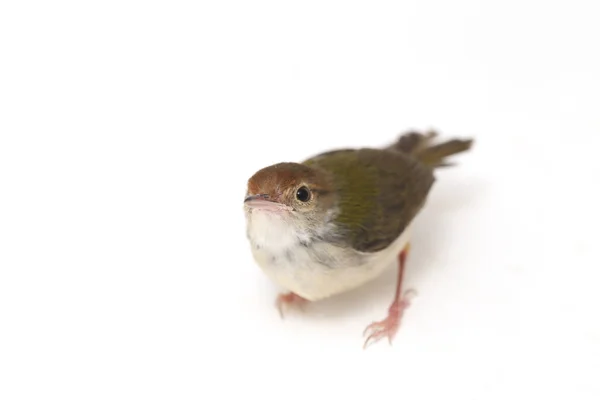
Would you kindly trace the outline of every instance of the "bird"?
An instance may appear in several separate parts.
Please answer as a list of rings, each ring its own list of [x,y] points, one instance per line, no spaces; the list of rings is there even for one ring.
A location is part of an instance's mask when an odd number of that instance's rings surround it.
[[[374,147],[339,148],[319,153],[300,162],[287,161],[269,165],[253,173],[248,180],[243,203],[246,231],[253,259],[268,278],[286,290],[277,296],[275,303],[283,318],[283,306],[302,306],[308,302],[315,302],[355,289],[377,278],[393,263],[398,267],[395,293],[385,318],[368,325],[362,335],[366,337],[363,348],[384,338],[392,344],[405,310],[410,304],[413,290],[401,291],[415,218],[422,210],[435,181],[435,170],[453,165],[446,160],[450,156],[467,151],[472,147],[473,139],[453,139],[436,143],[437,132],[432,130],[426,132],[408,131],[386,146]]]

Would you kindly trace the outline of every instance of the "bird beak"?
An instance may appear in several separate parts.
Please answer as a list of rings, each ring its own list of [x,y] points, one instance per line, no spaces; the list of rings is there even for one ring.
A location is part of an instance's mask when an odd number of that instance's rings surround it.
[[[244,201],[244,203],[248,203],[253,201],[256,200],[267,200],[269,196],[266,194],[259,194],[255,195],[247,196]]]
[[[253,209],[265,210],[270,211],[281,211],[288,210],[291,208],[281,203],[269,200],[269,196],[265,194],[259,194],[255,195],[247,196],[244,200],[244,204],[249,207]]]

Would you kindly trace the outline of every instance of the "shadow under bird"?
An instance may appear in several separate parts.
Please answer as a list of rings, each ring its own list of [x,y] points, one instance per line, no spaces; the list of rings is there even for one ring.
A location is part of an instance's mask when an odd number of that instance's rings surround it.
[[[411,235],[413,220],[423,207],[435,180],[434,169],[450,165],[446,161],[447,157],[470,149],[473,141],[456,139],[434,144],[436,133],[409,132],[400,136],[396,142],[384,148],[339,149],[319,154],[300,163],[284,162],[268,166],[256,172],[248,181],[244,207],[248,237],[254,259],[267,276],[289,292],[278,296],[276,303],[283,317],[282,306],[317,301],[354,289],[378,277],[387,268],[397,260],[398,270],[396,292],[385,319],[368,325],[364,333],[366,337],[364,347],[387,336],[390,345],[398,329],[403,312],[409,305],[409,291],[402,293],[402,282]]]

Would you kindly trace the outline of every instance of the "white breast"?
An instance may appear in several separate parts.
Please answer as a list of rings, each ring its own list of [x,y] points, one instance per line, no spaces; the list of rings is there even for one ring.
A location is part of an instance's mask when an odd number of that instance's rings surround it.
[[[377,277],[388,267],[393,265],[399,253],[407,244],[410,236],[410,226],[393,243],[384,250],[374,253],[363,253],[347,248],[341,248],[325,242],[313,242],[309,245],[304,245],[310,240],[306,230],[294,223],[293,219],[272,213],[256,210],[247,216],[248,234],[254,258],[263,271],[275,282],[284,288],[309,300],[313,301],[325,298],[357,287]]]

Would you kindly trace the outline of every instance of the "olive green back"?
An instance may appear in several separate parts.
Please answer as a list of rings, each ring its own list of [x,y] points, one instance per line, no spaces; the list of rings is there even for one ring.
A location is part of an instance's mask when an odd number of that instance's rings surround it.
[[[433,169],[412,156],[401,152],[383,149],[366,149],[356,149],[338,150],[320,154],[305,161],[304,164],[327,172],[338,194],[337,204],[340,212],[336,219],[343,241],[350,244],[354,249],[365,252],[374,252],[386,248],[400,235],[421,209],[434,182]]]

